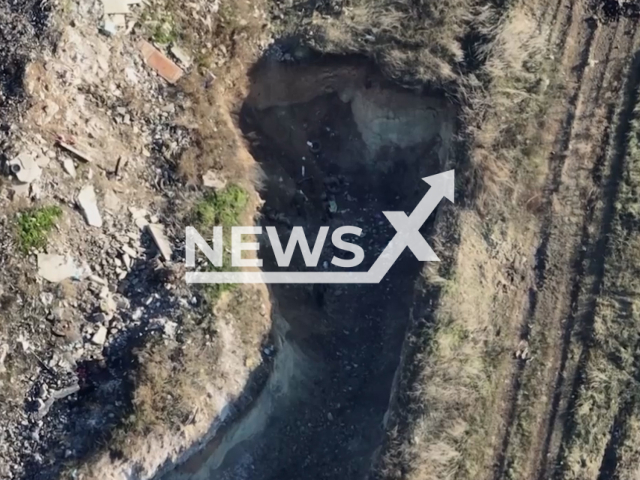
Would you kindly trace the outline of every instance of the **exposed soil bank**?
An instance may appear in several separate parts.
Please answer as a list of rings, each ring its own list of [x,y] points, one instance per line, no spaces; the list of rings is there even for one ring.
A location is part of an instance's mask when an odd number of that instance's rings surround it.
[[[251,144],[251,152],[265,173],[262,226],[276,226],[285,244],[292,226],[303,225],[312,243],[320,226],[354,225],[363,229],[363,236],[352,240],[366,250],[362,270],[368,269],[396,232],[381,213],[402,210],[410,213],[429,188],[420,178],[438,173],[450,153],[450,141],[454,131],[455,110],[444,100],[404,91],[390,85],[360,61],[340,62],[333,60],[306,65],[265,64],[255,69],[253,87],[241,113],[241,128]],[[365,476],[383,439],[385,416],[422,265],[407,250],[379,285],[278,285],[271,289],[278,349],[272,375],[264,391],[245,416],[201,452],[163,478],[170,479],[357,479]],[[339,269],[331,264],[332,257],[352,258],[347,252],[335,250],[327,241],[317,269]],[[261,251],[266,271],[277,270],[266,244]],[[304,269],[302,255],[296,251],[291,269]]]

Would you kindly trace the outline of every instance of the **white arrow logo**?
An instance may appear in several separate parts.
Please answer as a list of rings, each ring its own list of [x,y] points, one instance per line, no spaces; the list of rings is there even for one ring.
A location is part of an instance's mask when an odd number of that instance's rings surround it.
[[[431,187],[409,217],[403,212],[383,212],[397,232],[393,238],[368,272],[263,272],[259,271],[249,272],[187,272],[186,277],[187,283],[286,283],[309,284],[316,283],[327,284],[350,283],[379,283],[385,276],[407,246],[419,261],[437,262],[439,259],[419,231],[422,226],[438,206],[443,197],[454,203],[454,195],[455,179],[454,170],[451,170],[422,179]]]

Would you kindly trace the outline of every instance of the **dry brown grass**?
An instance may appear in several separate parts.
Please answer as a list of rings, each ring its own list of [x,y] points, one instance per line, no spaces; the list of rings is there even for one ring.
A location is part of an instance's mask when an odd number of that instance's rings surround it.
[[[631,125],[626,154],[624,172],[616,200],[612,231],[606,256],[605,276],[596,307],[592,336],[584,367],[584,381],[577,393],[576,407],[572,413],[572,435],[564,446],[562,478],[571,479],[595,478],[599,473],[615,420],[621,436],[618,468],[619,478],[636,478],[638,451],[638,418],[640,378],[638,348],[640,341],[640,237],[640,105],[637,105]]]
[[[471,175],[475,183],[477,205],[481,212],[486,213],[490,210],[502,213],[504,209],[499,206],[504,201],[513,202],[535,212],[535,201],[546,175],[546,160],[551,146],[545,143],[542,132],[546,113],[560,88],[553,65],[547,55],[545,42],[546,32],[540,30],[531,11],[523,6],[511,11],[502,19],[493,41],[482,50],[487,59],[485,69],[489,81],[480,88],[470,83],[468,92],[462,93],[467,101],[463,117],[470,144]]]
[[[520,326],[522,292],[526,286],[527,262],[534,246],[538,225],[532,200],[539,191],[546,175],[546,159],[550,145],[545,144],[540,132],[545,113],[556,92],[551,65],[545,59],[546,32],[540,31],[532,13],[521,4],[498,18],[488,8],[478,20],[490,40],[479,53],[487,59],[481,70],[459,82],[458,94],[463,106],[464,129],[461,136],[467,152],[468,181],[475,190],[470,199],[474,208],[458,216],[460,246],[452,266],[440,266],[440,271],[426,276],[438,300],[425,331],[415,332],[418,354],[411,361],[418,374],[407,388],[408,410],[399,415],[407,430],[391,440],[382,467],[384,477],[426,480],[490,478],[493,473],[493,462],[504,419],[500,403],[507,387],[504,381],[510,374]],[[438,238],[448,238],[440,231]],[[443,250],[452,248],[449,242]]]
[[[458,78],[458,70],[464,58],[461,40],[480,16],[482,9],[475,6],[478,2],[467,0],[449,0],[437,2],[421,0],[415,2],[383,0],[353,0],[347,3],[339,17],[323,17],[315,20],[315,46],[326,52],[341,54],[350,53],[364,54],[375,59],[387,75],[404,83],[423,83],[428,82],[439,85],[451,83]]]
[[[418,374],[408,387],[409,414],[401,413],[408,425],[405,440],[398,439],[387,451],[382,468],[385,478],[404,478],[413,480],[468,479],[482,478],[490,472],[496,431],[502,418],[486,413],[494,410],[502,392],[505,366],[501,360],[508,358],[517,345],[504,344],[509,326],[502,323],[502,319],[516,316],[520,305],[518,299],[503,294],[508,283],[505,279],[505,265],[522,254],[515,245],[505,245],[499,255],[484,241],[483,222],[471,211],[460,216],[460,242],[453,266],[432,267],[424,274],[428,284],[439,293],[439,302],[425,330],[414,332],[410,342],[423,343],[414,359]],[[505,239],[526,235],[522,232],[512,231],[505,234]]]

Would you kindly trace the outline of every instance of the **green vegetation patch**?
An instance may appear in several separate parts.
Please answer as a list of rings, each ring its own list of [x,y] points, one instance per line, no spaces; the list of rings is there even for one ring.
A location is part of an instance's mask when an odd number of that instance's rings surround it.
[[[56,206],[48,206],[27,211],[20,214],[17,219],[17,235],[19,244],[23,251],[27,252],[36,248],[42,248],[46,247],[48,234],[62,215],[62,210]]]
[[[231,227],[239,224],[241,216],[247,206],[249,199],[248,193],[242,188],[236,185],[231,185],[216,193],[209,194],[196,204],[193,210],[193,224],[201,234],[205,235],[212,230],[214,226],[222,226],[225,244],[229,243],[230,239]],[[206,286],[209,299],[213,304],[223,292],[233,289],[236,285],[230,284],[212,284]],[[208,270],[213,271],[233,271],[230,252],[225,249],[223,256],[223,267],[218,267],[208,264]]]

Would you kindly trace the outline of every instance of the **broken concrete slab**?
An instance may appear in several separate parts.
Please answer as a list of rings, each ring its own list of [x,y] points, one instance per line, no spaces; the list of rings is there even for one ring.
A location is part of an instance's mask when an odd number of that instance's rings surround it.
[[[102,0],[104,12],[105,15],[124,14],[129,14],[129,4],[127,0]]]
[[[147,227],[153,239],[161,254],[165,261],[170,261],[172,254],[172,248],[170,243],[164,233],[164,229],[163,225],[159,224],[149,224]]]
[[[37,258],[38,271],[38,275],[48,281],[54,283],[58,283],[62,281],[76,276],[78,269],[73,259],[62,255],[48,254],[39,254]]]
[[[208,188],[213,188],[215,191],[224,189],[227,183],[225,179],[220,176],[217,171],[212,170],[208,170],[202,177],[203,185]]]
[[[77,198],[78,203],[83,212],[85,219],[89,225],[100,228],[103,224],[99,209],[98,210],[96,195],[93,186],[87,184],[81,191]]]
[[[176,83],[183,75],[183,70],[161,52],[148,42],[143,40],[137,45],[140,51],[146,64],[152,68],[161,76],[170,83]]]
[[[38,165],[34,156],[29,153],[23,152],[16,158],[8,162],[8,166],[18,181],[22,183],[31,183],[39,178],[42,174],[42,170]]]

